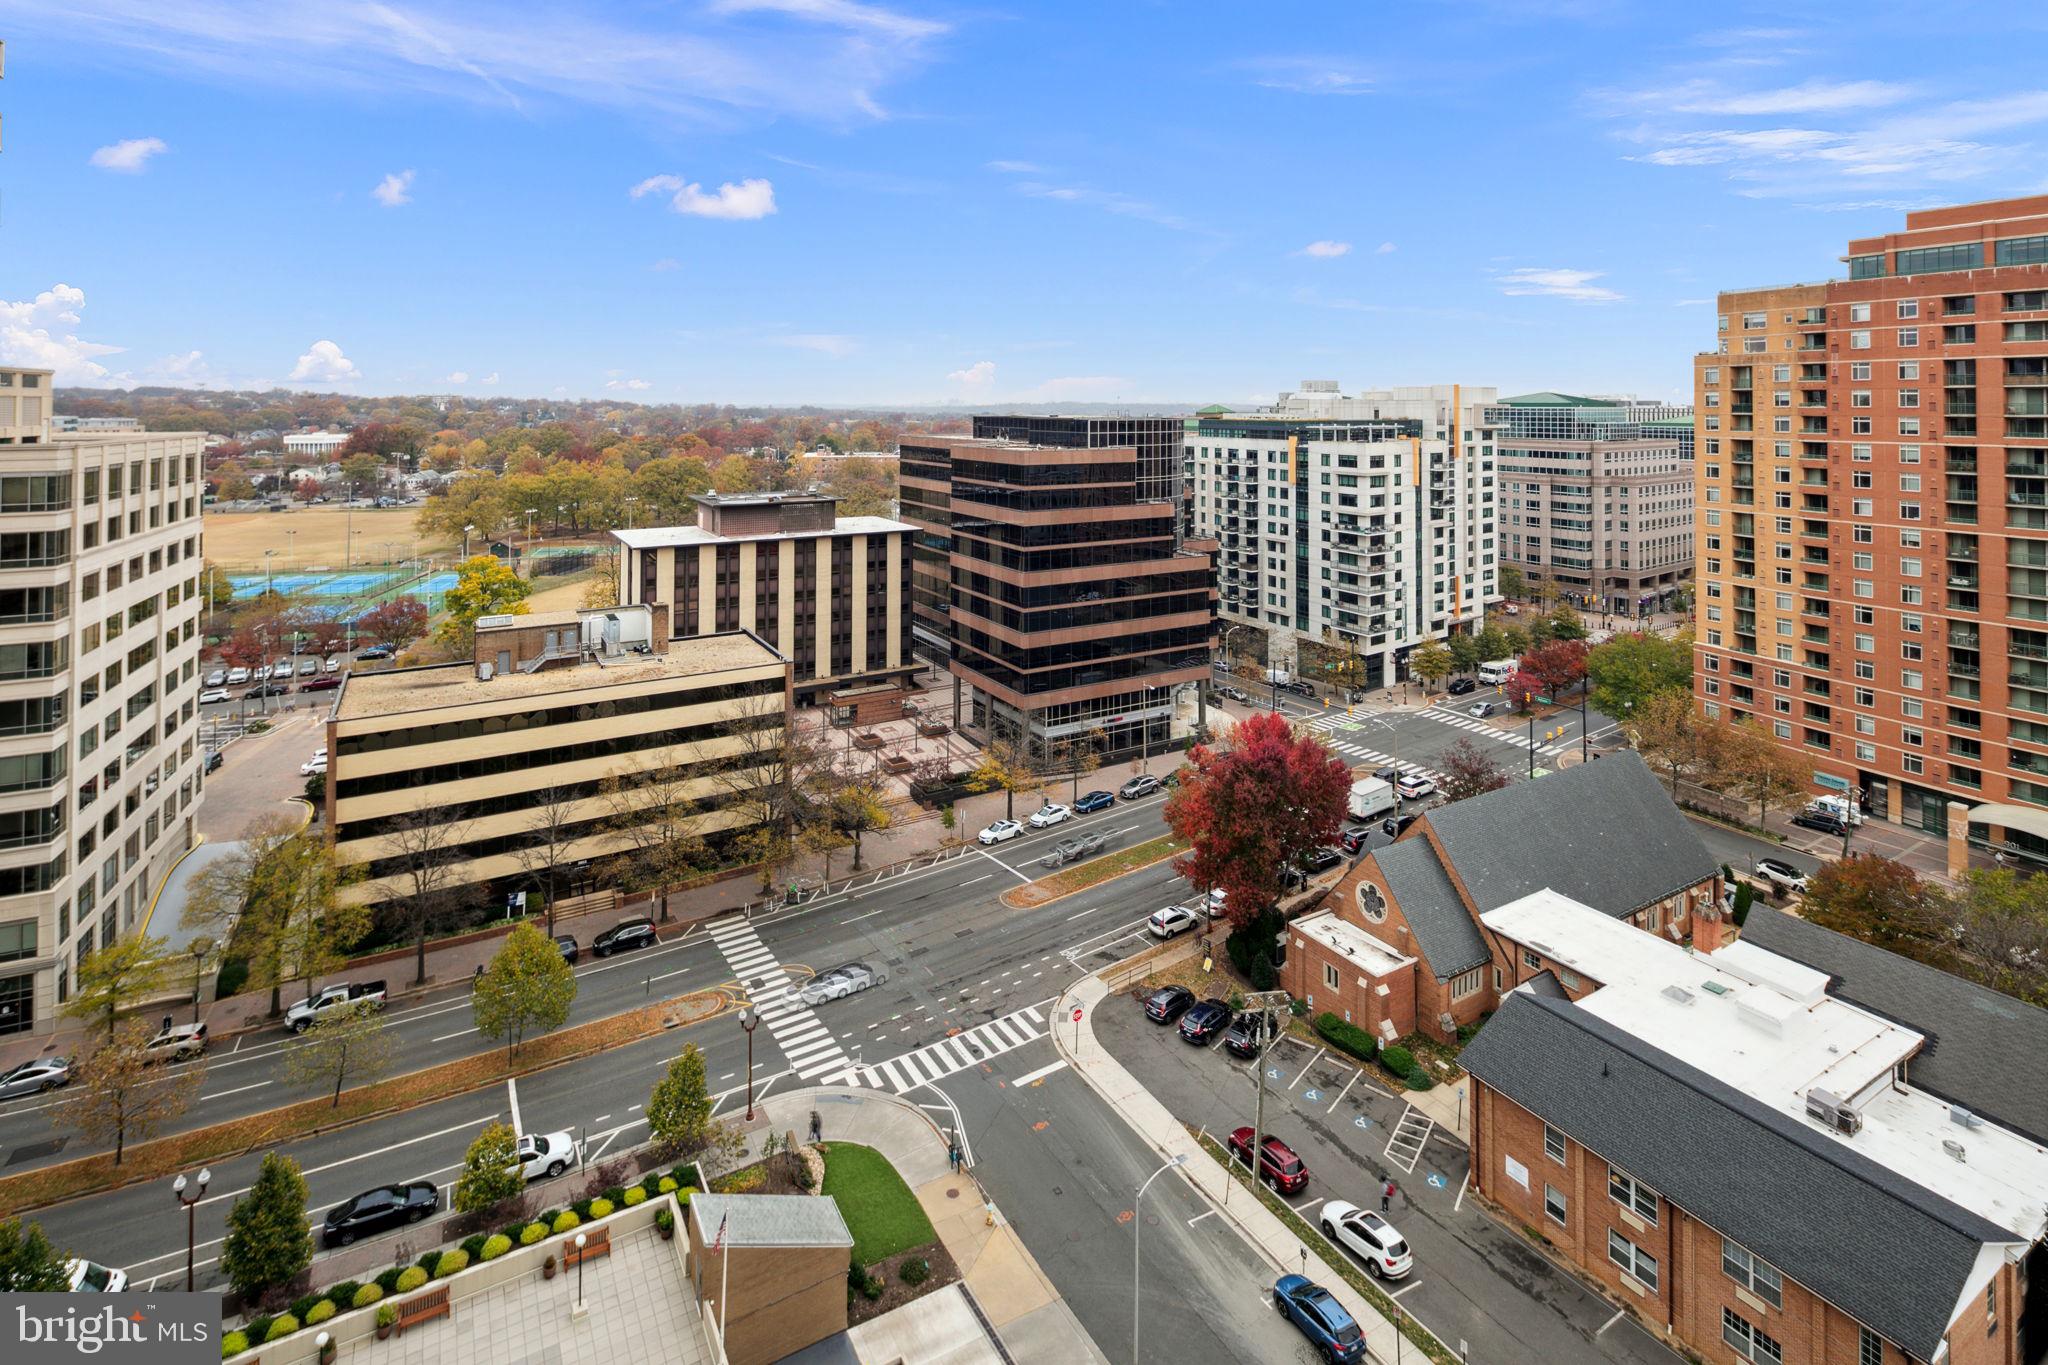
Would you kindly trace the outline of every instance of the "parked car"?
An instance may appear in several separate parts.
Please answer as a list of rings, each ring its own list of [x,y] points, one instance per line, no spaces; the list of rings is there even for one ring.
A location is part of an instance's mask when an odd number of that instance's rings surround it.
[[[1396,782],[1401,778],[1402,774],[1398,768],[1388,765],[1375,770],[1373,775],[1377,780],[1391,784]]]
[[[286,1011],[285,1026],[294,1033],[302,1033],[321,1019],[357,1006],[380,1008],[386,999],[386,983],[382,980],[340,983],[324,988],[310,1000],[301,1000]]]
[[[1114,794],[1104,790],[1092,790],[1080,796],[1073,804],[1072,810],[1077,814],[1087,814],[1112,807],[1115,799]]]
[[[69,1084],[69,1058],[54,1056],[36,1058],[21,1063],[0,1076],[0,1099],[9,1099],[25,1095],[43,1093]]]
[[[324,1245],[328,1247],[348,1246],[360,1239],[395,1227],[419,1222],[440,1209],[439,1190],[431,1181],[419,1182],[380,1186],[361,1193],[327,1212],[322,1231]]]
[[[1454,696],[1467,695],[1477,690],[1477,681],[1470,677],[1459,677],[1451,680],[1447,687],[1448,694]]]
[[[391,658],[394,652],[390,646],[381,644],[371,646],[357,653],[355,658],[359,661],[373,661]]]
[[[1234,1055],[1246,1059],[1257,1057],[1266,1045],[1279,1031],[1263,1011],[1250,1011],[1238,1014],[1225,1035],[1223,1046]]]
[[[1268,1131],[1261,1140],[1257,1174],[1279,1193],[1294,1194],[1306,1187],[1308,1171],[1303,1160],[1282,1140]],[[1249,1125],[1235,1129],[1230,1135],[1227,1144],[1232,1154],[1248,1166],[1252,1166],[1251,1149],[1253,1130]]]
[[[1149,774],[1141,774],[1130,779],[1119,788],[1118,795],[1126,800],[1135,800],[1154,793],[1160,789],[1159,779]]]
[[[1391,816],[1383,821],[1381,828],[1390,838],[1397,838],[1403,833],[1420,817],[1420,812],[1401,815],[1397,817]]]
[[[1196,913],[1182,906],[1168,906],[1154,913],[1148,920],[1148,930],[1157,938],[1168,939],[1198,927],[1199,919]]]
[[[317,677],[302,684],[298,690],[302,693],[311,693],[337,689],[342,686],[343,680],[339,677],[324,676]]]
[[[1313,700],[1317,695],[1313,685],[1302,679],[1295,679],[1279,684],[1279,690]]]
[[[1224,999],[1212,998],[1203,1001],[1190,1008],[1183,1016],[1180,1023],[1180,1034],[1185,1041],[1195,1044],[1207,1044],[1232,1021],[1234,1011]]]
[[[206,674],[203,681],[203,686],[210,689],[222,687],[228,680],[227,670],[216,668]]]
[[[565,962],[573,965],[579,959],[579,946],[577,940],[571,935],[563,934],[555,937],[554,941],[560,951]]]
[[[1356,854],[1362,850],[1372,831],[1369,825],[1351,825],[1345,827],[1339,834],[1339,844],[1346,854]]]
[[[1812,829],[1838,837],[1848,828],[1845,822],[1838,816],[1823,810],[1805,808],[1792,816],[1791,821],[1794,825]]]
[[[324,671],[328,674],[335,674],[341,670],[343,662],[342,656],[334,655],[326,658],[324,665]]]
[[[1317,847],[1302,855],[1300,861],[1307,872],[1312,875],[1341,864],[1344,860],[1344,854],[1337,849],[1328,847]]]
[[[207,1026],[203,1023],[173,1024],[161,1030],[145,1044],[145,1061],[152,1062],[185,1060],[203,1055],[207,1046]]]
[[[260,682],[267,680],[271,677],[271,670],[268,664],[263,664],[256,667],[249,672],[249,680]]]
[[[523,1176],[528,1180],[559,1175],[578,1158],[575,1143],[570,1132],[564,1131],[543,1135],[522,1135],[518,1140],[516,1154]]]
[[[87,1260],[75,1258],[66,1262],[70,1292],[98,1292],[117,1293],[125,1290],[129,1282],[127,1274],[121,1270],[103,1266]]]
[[[231,700],[231,694],[226,688],[214,687],[203,691],[199,694],[198,701],[201,705],[227,702]]]
[[[204,767],[204,772],[210,774],[222,767],[224,760],[223,751],[217,749],[207,752]]]
[[[303,763],[300,768],[302,775],[307,776],[326,773],[328,765],[327,757],[323,754],[314,757]]]
[[[1057,803],[1048,803],[1032,814],[1027,820],[1030,827],[1036,829],[1047,828],[1073,818],[1073,812],[1068,806]]]
[[[228,671],[225,681],[229,686],[237,686],[249,682],[251,678],[251,672],[247,667],[235,666]]]
[[[292,656],[287,655],[279,657],[272,669],[273,676],[280,678],[290,678],[293,674],[295,667],[295,662]]]
[[[592,942],[593,951],[600,959],[618,951],[627,951],[651,946],[659,941],[654,922],[646,917],[634,917],[622,921],[597,935]]]
[[[250,688],[243,694],[246,699],[259,699],[264,697],[281,696],[288,695],[289,687],[281,683],[267,682]]]
[[[806,1005],[814,1006],[885,984],[887,980],[887,973],[866,963],[853,962],[817,974],[798,991],[798,998]]]
[[[1808,876],[1789,863],[1772,857],[1760,857],[1755,860],[1755,871],[1770,882],[1781,894],[1789,891],[1804,892],[1808,884]]]
[[[1015,838],[1023,832],[1023,825],[1012,819],[999,819],[981,830],[978,835],[978,842],[983,845],[992,845]]]
[[[1320,1216],[1322,1229],[1328,1239],[1350,1251],[1364,1263],[1368,1273],[1377,1279],[1402,1279],[1413,1269],[1413,1258],[1408,1246],[1397,1230],[1381,1216],[1348,1202],[1332,1200],[1323,1205]]]
[[[301,677],[308,677],[316,675],[320,670],[320,660],[313,657],[305,657],[300,659],[297,668],[297,675]]]
[[[1175,985],[1162,988],[1154,993],[1145,1002],[1145,1012],[1155,1023],[1169,1023],[1191,1007],[1196,1002],[1193,992],[1184,986]]]
[[[1231,685],[1223,685],[1215,689],[1217,696],[1232,701],[1240,703],[1247,703],[1251,700],[1243,690]]]
[[[1364,1361],[1367,1357],[1363,1331],[1345,1308],[1327,1290],[1298,1273],[1280,1277],[1273,1287],[1275,1308],[1309,1340],[1324,1359],[1334,1363]]]
[[[1432,794],[1437,790],[1434,780],[1424,775],[1411,773],[1403,775],[1396,784],[1397,792],[1405,799],[1421,799]]]

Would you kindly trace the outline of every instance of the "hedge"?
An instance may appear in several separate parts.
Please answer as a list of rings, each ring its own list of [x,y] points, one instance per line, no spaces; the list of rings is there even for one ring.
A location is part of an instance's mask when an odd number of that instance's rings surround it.
[[[1317,1033],[1338,1049],[1361,1060],[1370,1062],[1375,1059],[1377,1044],[1371,1034],[1329,1012],[1324,1012],[1315,1017],[1314,1026]]]
[[[1415,1064],[1411,1052],[1404,1047],[1394,1045],[1383,1049],[1380,1060],[1386,1069],[1405,1079],[1415,1070]]]
[[[396,1292],[407,1293],[419,1288],[426,1283],[429,1277],[427,1271],[417,1266],[408,1266],[396,1278]]]
[[[493,1260],[505,1254],[511,1249],[512,1243],[510,1238],[503,1233],[491,1235],[483,1244],[480,1255],[483,1261]]]

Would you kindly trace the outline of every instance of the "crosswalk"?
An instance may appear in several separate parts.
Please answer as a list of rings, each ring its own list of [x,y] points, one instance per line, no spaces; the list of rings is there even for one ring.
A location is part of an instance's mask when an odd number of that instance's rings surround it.
[[[1418,713],[1426,719],[1471,732],[1526,751],[1532,747],[1527,738],[1510,730],[1503,730],[1466,715],[1431,707]],[[1557,756],[1566,746],[1538,743],[1533,746],[1537,753],[1548,756]]]
[[[714,923],[708,932],[759,1011],[760,1017],[796,1074],[807,1081],[848,1069],[849,1061],[837,1041],[812,1010],[797,998],[792,982],[772,952],[763,945],[750,922],[742,916],[728,916]]]
[[[888,1061],[850,1069],[834,1079],[836,1083],[864,1085],[878,1089],[889,1088],[900,1094],[998,1057],[1048,1035],[1046,1016],[1036,1006],[1028,1006]]]
[[[1361,745],[1348,738],[1340,738],[1338,733],[1347,723],[1356,724],[1340,714],[1332,714],[1318,717],[1308,722],[1308,728],[1322,732],[1329,747],[1356,758],[1384,766],[1391,766],[1406,774],[1428,778],[1433,781],[1442,781],[1442,774],[1419,764],[1397,759],[1392,756]]]

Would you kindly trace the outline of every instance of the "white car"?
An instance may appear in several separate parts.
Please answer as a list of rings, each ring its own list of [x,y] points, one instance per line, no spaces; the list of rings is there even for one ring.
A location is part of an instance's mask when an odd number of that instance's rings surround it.
[[[323,752],[302,764],[300,770],[303,776],[308,776],[327,773],[328,768],[328,761],[326,756]]]
[[[237,666],[230,669],[226,678],[228,685],[235,686],[249,682],[251,678],[251,671],[246,666]]]
[[[1320,1221],[1325,1236],[1358,1257],[1375,1279],[1402,1279],[1411,1273],[1413,1261],[1409,1247],[1396,1229],[1381,1216],[1344,1201],[1329,1201],[1321,1208]]]
[[[101,1292],[116,1293],[124,1291],[128,1284],[128,1276],[124,1271],[99,1265],[83,1259],[73,1259],[66,1262],[70,1292]]]
[[[978,839],[982,845],[991,845],[1017,837],[1023,830],[1023,825],[1012,819],[1001,819],[980,831]]]
[[[1436,783],[1429,777],[1417,774],[1405,774],[1396,783],[1397,790],[1402,797],[1408,799],[1418,799],[1430,795],[1436,791]]]
[[[223,686],[227,680],[227,673],[225,669],[216,668],[207,673],[204,679],[203,685],[208,688],[217,688]]]
[[[1154,913],[1149,919],[1147,926],[1150,933],[1161,939],[1168,939],[1197,927],[1200,921],[1199,916],[1193,911],[1183,906],[1169,906]]]
[[[1073,813],[1067,805],[1054,803],[1045,805],[1029,817],[1028,824],[1036,830],[1050,827],[1073,818]]]
[[[887,983],[887,973],[863,963],[853,962],[829,969],[817,975],[797,992],[798,999],[805,1005],[815,1006]]]
[[[521,1135],[516,1149],[522,1175],[528,1180],[559,1175],[578,1159],[572,1134],[564,1131],[542,1135]]]
[[[203,691],[198,698],[198,702],[203,705],[207,704],[227,702],[231,700],[231,693],[224,688],[213,688]]]
[[[331,675],[340,672],[342,665],[342,657],[337,655],[327,657],[324,666],[324,672]]]
[[[257,682],[267,681],[271,675],[271,668],[266,664],[256,667],[248,673],[249,680]]]
[[[1770,882],[1782,893],[1788,891],[1804,892],[1808,884],[1808,876],[1789,863],[1770,857],[1760,857],[1755,860],[1755,871]]]

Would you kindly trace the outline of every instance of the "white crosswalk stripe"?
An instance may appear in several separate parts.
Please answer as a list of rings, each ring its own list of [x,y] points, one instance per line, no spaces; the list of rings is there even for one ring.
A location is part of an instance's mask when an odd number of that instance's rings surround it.
[[[1526,737],[1488,725],[1472,717],[1430,708],[1419,713],[1423,718],[1487,737],[1526,751],[1530,746]],[[1548,756],[1556,756],[1567,746],[1552,744],[1538,744],[1535,752]]]
[[[827,1077],[828,1083],[893,1088],[898,1094],[953,1075],[1047,1036],[1045,1016],[1035,1007],[1025,1007],[997,1019],[890,1060],[858,1067],[844,1067],[841,1073]]]
[[[796,997],[794,986],[772,952],[763,945],[748,919],[733,915],[716,922],[708,931],[733,973],[750,987],[761,1019],[795,1072],[804,1080],[815,1080],[829,1072],[843,1071],[849,1064],[843,1050],[824,1023]]]

